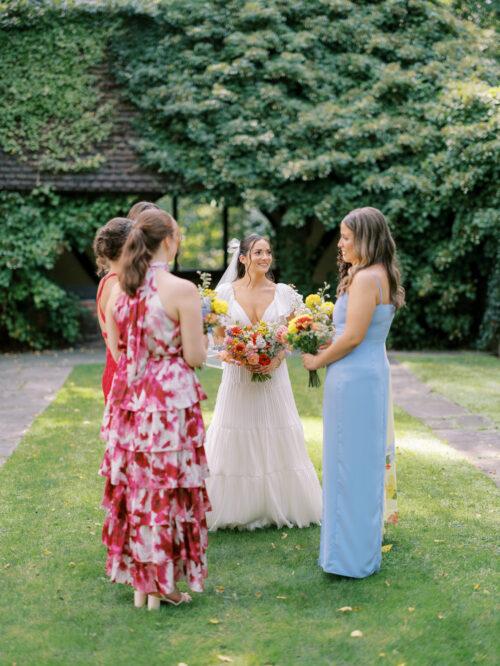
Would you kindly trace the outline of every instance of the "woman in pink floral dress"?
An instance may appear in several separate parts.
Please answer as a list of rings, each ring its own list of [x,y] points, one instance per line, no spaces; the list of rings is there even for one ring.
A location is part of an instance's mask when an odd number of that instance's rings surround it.
[[[205,431],[199,403],[205,396],[193,369],[206,359],[199,297],[195,285],[169,274],[168,263],[175,257],[179,242],[179,230],[176,221],[164,211],[152,209],[141,213],[125,244],[120,282],[113,290],[106,311],[108,345],[118,364],[103,419],[102,435],[107,444],[100,474],[106,478],[103,506],[107,513],[103,529],[103,541],[108,550],[106,570],[112,581],[132,585],[135,590],[135,606],[144,606],[147,597],[149,610],[159,608],[161,600],[177,605],[191,600],[189,594],[178,591],[177,582],[185,579],[192,590],[202,592],[207,572],[207,528],[205,514],[210,508],[204,480],[208,474],[204,448]]]

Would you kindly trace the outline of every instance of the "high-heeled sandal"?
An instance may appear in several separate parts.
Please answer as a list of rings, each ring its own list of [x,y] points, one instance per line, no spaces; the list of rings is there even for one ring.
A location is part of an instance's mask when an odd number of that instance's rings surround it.
[[[145,593],[138,590],[134,590],[134,605],[136,608],[140,608],[144,606],[148,595]]]
[[[186,603],[190,603],[192,601],[192,597],[188,593],[182,592],[181,597],[178,601],[174,601],[174,600],[167,597],[163,596],[148,595],[148,610],[159,610],[160,606],[162,602],[170,604],[174,606],[179,606]]]

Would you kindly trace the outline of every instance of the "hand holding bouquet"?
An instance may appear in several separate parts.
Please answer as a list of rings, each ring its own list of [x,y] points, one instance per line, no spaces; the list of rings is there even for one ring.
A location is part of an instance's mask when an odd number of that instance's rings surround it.
[[[271,379],[271,374],[266,369],[272,370],[273,362],[285,348],[284,336],[286,332],[286,326],[272,325],[260,321],[256,326],[229,326],[226,330],[226,336],[224,342],[224,349],[221,354],[221,359],[225,362],[243,366],[252,373],[251,382],[263,382]]]
[[[218,298],[216,291],[211,288],[211,274],[197,271],[200,277],[201,283],[198,287],[201,300],[204,334],[208,334],[215,326],[222,326],[224,323],[224,317],[228,311],[228,304],[225,300]]]
[[[322,346],[331,342],[334,331],[332,317],[334,306],[331,301],[326,300],[329,285],[325,283],[324,287],[314,294],[308,295],[305,300],[305,306],[300,313],[289,322],[286,340],[290,347],[303,353],[316,354]],[[309,373],[309,387],[319,387],[321,383],[317,371],[312,369]]]

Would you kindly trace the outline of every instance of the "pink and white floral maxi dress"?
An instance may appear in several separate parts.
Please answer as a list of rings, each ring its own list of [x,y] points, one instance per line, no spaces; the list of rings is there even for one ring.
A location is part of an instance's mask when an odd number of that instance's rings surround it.
[[[112,581],[128,584],[146,593],[172,593],[178,580],[186,580],[193,591],[202,591],[207,573],[207,527],[205,514],[210,508],[204,481],[208,474],[204,447],[205,433],[200,404],[206,397],[193,370],[183,359],[179,324],[168,317],[158,296],[155,277],[157,269],[167,269],[166,265],[154,263],[149,268],[144,283],[133,298],[123,294],[118,299],[114,314],[120,333],[121,354],[104,414],[101,434],[107,445],[99,474],[106,478],[103,503],[106,513],[102,537],[108,552],[106,570]]]

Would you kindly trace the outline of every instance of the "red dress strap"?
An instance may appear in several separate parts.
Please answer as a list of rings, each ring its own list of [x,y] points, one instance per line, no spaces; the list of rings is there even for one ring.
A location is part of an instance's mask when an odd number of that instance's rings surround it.
[[[99,284],[97,293],[96,298],[96,303],[102,320],[105,324],[105,313],[101,306],[100,301],[102,294],[103,289],[105,285],[109,278],[117,276],[117,273],[111,272],[104,276],[101,280]]]

